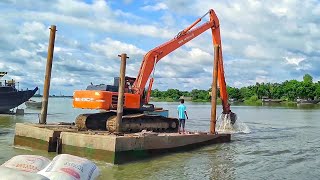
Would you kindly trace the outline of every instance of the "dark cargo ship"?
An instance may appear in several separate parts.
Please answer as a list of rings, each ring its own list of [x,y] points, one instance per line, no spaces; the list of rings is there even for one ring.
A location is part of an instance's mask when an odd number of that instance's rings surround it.
[[[7,113],[12,109],[19,106],[20,105],[28,100],[37,92],[38,88],[38,87],[32,90],[23,90],[19,91],[16,87],[16,82],[13,80],[8,80],[10,81],[3,80],[5,81],[0,81],[0,113]],[[6,72],[0,72],[0,79],[5,75],[8,73]]]

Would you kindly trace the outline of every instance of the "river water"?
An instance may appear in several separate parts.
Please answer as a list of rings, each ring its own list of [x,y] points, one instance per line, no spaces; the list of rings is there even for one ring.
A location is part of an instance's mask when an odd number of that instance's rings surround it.
[[[308,106],[293,106],[289,107],[281,106],[253,106],[233,105],[232,110],[237,113],[240,120],[250,128],[250,133],[246,134],[242,133],[232,135],[232,142],[228,143],[209,146],[196,150],[172,154],[139,162],[131,163],[124,165],[111,165],[107,163],[99,161],[95,161],[98,165],[101,171],[100,179],[195,179],[254,179],[320,179],[320,156],[320,135],[319,131],[320,127],[320,105]],[[20,154],[36,154],[52,158],[55,154],[37,150],[19,149],[13,147],[14,128],[16,122],[38,122],[38,116],[39,110],[25,109],[25,116],[18,116],[0,115],[0,164],[14,156]],[[72,109],[72,98],[50,98],[49,103],[48,122],[57,122],[64,121],[72,122],[78,114],[92,111]],[[210,104],[206,103],[186,103],[188,113],[190,119],[186,121],[186,126],[187,130],[209,131]],[[155,104],[169,110],[171,116],[176,116],[176,108],[178,103],[157,103]],[[220,111],[221,106],[217,107]]]

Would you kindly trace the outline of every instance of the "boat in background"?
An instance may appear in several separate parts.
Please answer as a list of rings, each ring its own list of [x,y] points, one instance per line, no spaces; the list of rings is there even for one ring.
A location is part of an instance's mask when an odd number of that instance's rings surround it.
[[[20,91],[16,88],[16,84],[19,84],[12,79],[13,80],[6,81],[7,80],[1,81],[0,82],[0,113],[6,113],[10,112],[10,110],[22,104],[28,100],[38,91],[38,87],[37,87],[32,90],[20,90]],[[0,72],[0,79],[8,73],[6,72]]]
[[[284,101],[285,100],[279,99],[274,99],[268,97],[268,96],[263,96],[261,99],[263,104],[264,103],[280,103]]]
[[[320,102],[320,100],[318,99],[314,100],[310,99],[299,99],[299,98],[295,101],[299,104],[316,104]]]
[[[41,109],[42,107],[42,102],[38,102],[30,99],[29,100],[25,102],[26,107],[28,108]]]
[[[231,103],[241,103],[245,101],[242,99],[230,98],[229,101]]]
[[[280,103],[284,101],[285,100],[277,99],[271,99],[267,98],[269,99],[262,99],[262,102],[265,103]]]

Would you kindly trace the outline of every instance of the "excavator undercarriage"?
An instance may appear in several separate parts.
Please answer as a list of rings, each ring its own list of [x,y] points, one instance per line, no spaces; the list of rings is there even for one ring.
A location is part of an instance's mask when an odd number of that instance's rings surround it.
[[[147,115],[140,113],[134,114],[127,114],[122,117],[122,123],[121,132],[125,132],[130,133],[139,132],[143,130],[158,132],[177,132],[179,123],[178,119],[174,118],[170,118],[158,115]],[[115,132],[116,128],[116,112],[112,111],[104,112],[89,114],[80,114],[76,119],[76,125],[79,130],[106,130],[110,132]]]

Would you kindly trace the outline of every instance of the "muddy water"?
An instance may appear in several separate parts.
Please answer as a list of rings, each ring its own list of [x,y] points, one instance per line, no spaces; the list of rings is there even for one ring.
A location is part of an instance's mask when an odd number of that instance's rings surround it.
[[[172,154],[145,161],[116,166],[111,165],[104,162],[96,162],[99,166],[102,172],[100,179],[218,179],[319,179],[320,175],[318,168],[320,165],[320,135],[319,131],[320,127],[320,106],[294,106],[290,107],[276,106],[244,106],[238,105],[233,107],[233,111],[237,113],[242,122],[249,126],[251,133],[247,134],[236,134],[232,136],[232,143],[209,146],[201,149],[188,152]],[[12,147],[15,123],[20,122],[37,122],[39,110],[26,109],[26,114],[23,116],[14,116],[0,115],[0,165],[8,159],[18,154],[38,154],[51,158],[56,155],[53,153],[49,154],[43,151],[23,149],[17,149]],[[71,109],[71,99],[65,98],[52,98],[49,102],[49,113],[48,122],[71,121],[80,113],[89,111]],[[186,103],[190,118],[186,123],[187,129],[204,131],[208,130],[209,124],[210,108],[210,104],[204,103]],[[170,110],[170,116],[176,116],[176,109],[177,103],[154,103]]]

